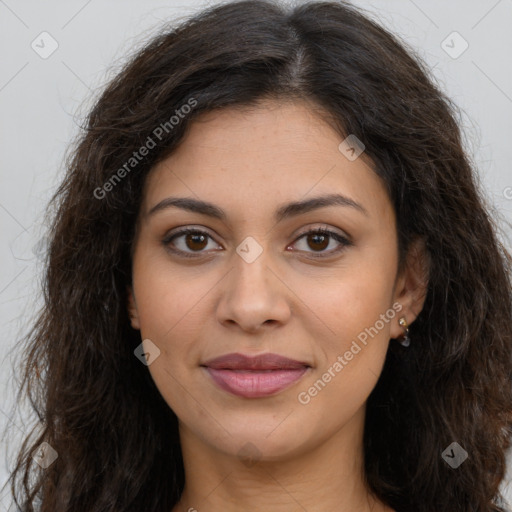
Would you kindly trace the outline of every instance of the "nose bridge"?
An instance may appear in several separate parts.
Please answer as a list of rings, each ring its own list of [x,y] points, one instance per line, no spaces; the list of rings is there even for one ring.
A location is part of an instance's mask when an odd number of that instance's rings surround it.
[[[219,322],[234,322],[244,329],[253,329],[270,320],[284,322],[290,313],[284,288],[271,270],[273,266],[271,251],[259,243],[252,237],[248,237],[237,248],[233,258],[234,267],[227,277],[218,309]]]
[[[260,301],[266,298],[266,295],[270,293],[270,287],[272,287],[270,276],[271,273],[268,267],[271,262],[271,257],[270,250],[259,243],[252,237],[247,237],[237,248],[234,257],[234,268],[231,276],[233,289],[232,291],[238,295],[248,304],[253,300]]]

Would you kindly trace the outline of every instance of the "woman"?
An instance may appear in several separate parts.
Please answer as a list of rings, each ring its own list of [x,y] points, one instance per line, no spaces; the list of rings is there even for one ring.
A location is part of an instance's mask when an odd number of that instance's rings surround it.
[[[46,305],[29,337],[22,387],[45,423],[37,438],[26,441],[11,480],[17,503],[26,511],[251,511],[504,512],[500,491],[512,426],[511,354],[512,342],[510,260],[475,183],[475,171],[463,149],[452,103],[432,82],[425,67],[390,34],[346,2],[308,3],[289,9],[258,0],[218,5],[152,40],[125,67],[97,101],[69,165],[68,175],[51,202],[55,207],[45,287]]]

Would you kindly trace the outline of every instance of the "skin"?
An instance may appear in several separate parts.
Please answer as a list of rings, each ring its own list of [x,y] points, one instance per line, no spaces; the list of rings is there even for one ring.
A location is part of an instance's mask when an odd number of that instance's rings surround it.
[[[274,512],[393,511],[369,493],[363,482],[363,432],[366,402],[380,375],[391,338],[401,338],[404,332],[398,321],[403,315],[410,326],[423,306],[426,286],[425,251],[419,243],[411,248],[404,272],[398,272],[396,216],[383,184],[364,153],[352,162],[337,149],[343,138],[322,118],[321,111],[309,103],[265,101],[252,110],[228,109],[204,114],[191,124],[187,137],[174,153],[154,168],[146,181],[134,245],[133,288],[129,288],[129,310],[133,329],[140,329],[142,340],[150,339],[161,352],[148,367],[158,389],[179,420],[186,484],[181,500],[172,511],[225,512],[270,510]],[[210,358],[235,352],[251,355],[273,352],[312,365],[301,379],[272,397],[242,399],[219,388],[200,365]],[[307,404],[299,403],[298,394],[308,390],[349,349],[356,337],[396,304],[402,307],[361,349]],[[341,205],[324,207],[276,222],[274,212],[283,204],[334,193],[343,194],[360,204],[367,212]],[[148,217],[149,209],[170,195],[211,201],[226,212],[225,221],[170,206]],[[167,251],[162,240],[182,227],[195,227],[210,235],[204,240],[182,235],[167,245],[196,256],[190,259]],[[249,264],[235,250],[248,235],[263,249],[259,257]],[[349,238],[353,245],[344,246],[331,237],[324,244],[305,232],[323,227]],[[254,452],[252,460],[244,459],[248,445]]]

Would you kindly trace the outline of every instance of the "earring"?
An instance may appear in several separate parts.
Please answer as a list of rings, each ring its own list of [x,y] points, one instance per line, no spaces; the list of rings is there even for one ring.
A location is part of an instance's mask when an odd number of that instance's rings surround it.
[[[407,347],[410,345],[409,330],[407,322],[405,317],[400,317],[399,322],[400,326],[403,328],[405,333],[403,339],[398,341],[402,346]]]

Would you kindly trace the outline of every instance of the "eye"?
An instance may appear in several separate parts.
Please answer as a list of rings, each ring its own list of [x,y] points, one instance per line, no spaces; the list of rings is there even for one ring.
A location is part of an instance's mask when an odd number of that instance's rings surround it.
[[[162,242],[168,250],[174,253],[178,253],[182,256],[187,257],[197,257],[194,253],[198,253],[197,256],[200,256],[204,249],[208,247],[208,239],[214,240],[207,232],[192,228],[187,228],[166,237]],[[179,239],[179,243],[174,242]],[[188,248],[192,252],[187,252]]]
[[[312,256],[316,258],[329,257],[342,251],[347,247],[353,245],[351,241],[346,237],[338,233],[325,228],[319,228],[312,230],[310,230],[304,233],[296,240],[295,245],[299,241],[305,240],[305,246],[312,248],[313,252]],[[324,250],[330,246],[333,240],[335,241],[334,245],[338,244],[338,247],[328,251]],[[320,254],[314,254],[315,252]],[[310,252],[306,250],[305,252]]]

